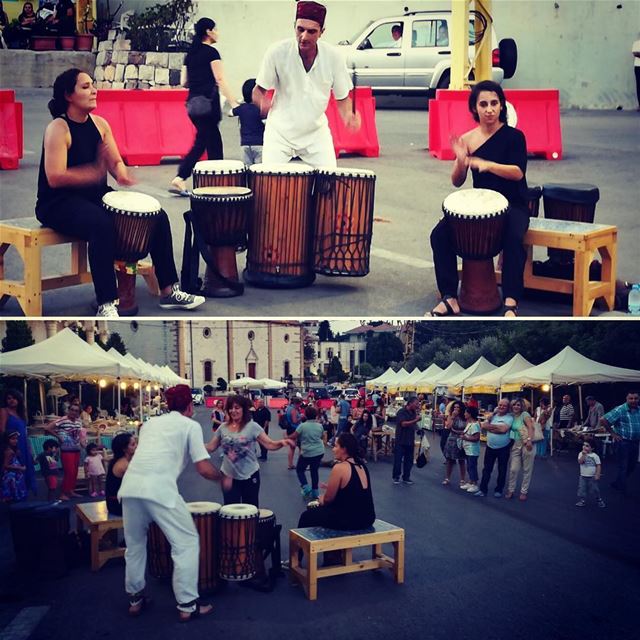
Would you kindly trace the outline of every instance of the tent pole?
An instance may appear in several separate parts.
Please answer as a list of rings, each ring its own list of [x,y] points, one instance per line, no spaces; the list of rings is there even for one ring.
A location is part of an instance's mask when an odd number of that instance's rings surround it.
[[[584,420],[583,415],[583,410],[582,389],[582,385],[580,384],[579,383],[578,388],[579,403],[580,413],[580,418],[581,424],[582,424]]]
[[[552,418],[554,415],[555,407],[554,403],[553,390],[553,384],[551,381],[550,386],[550,398],[551,412]],[[553,418],[552,420],[552,427],[550,437],[550,457],[554,456],[553,455],[553,443],[554,437]]]
[[[25,416],[27,420],[27,422],[29,421],[28,400],[28,382],[26,376],[24,379],[24,408]]]
[[[82,404],[82,381],[79,381],[78,394],[78,398],[81,406]]]
[[[140,416],[139,416],[141,424],[143,421],[143,411],[144,411],[142,395],[142,381],[140,381],[139,394],[139,410]]]
[[[98,407],[97,407],[99,412],[101,409],[101,387],[99,383],[98,384]]]
[[[118,413],[120,416],[121,410],[121,393],[120,382],[120,378],[118,378],[117,381],[117,403]]]
[[[46,405],[44,388],[44,384],[43,380],[39,380],[39,388],[40,404],[43,417],[43,420],[46,415]]]

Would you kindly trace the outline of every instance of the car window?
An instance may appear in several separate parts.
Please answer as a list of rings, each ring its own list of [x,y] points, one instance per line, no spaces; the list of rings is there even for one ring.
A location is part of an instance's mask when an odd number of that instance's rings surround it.
[[[436,43],[437,25],[435,20],[420,20],[418,21],[414,21],[412,29],[412,48],[417,48],[434,47]]]
[[[368,36],[363,42],[360,48],[367,49],[377,49],[400,48],[402,45],[403,24],[399,22],[390,22],[379,25],[370,32]]]

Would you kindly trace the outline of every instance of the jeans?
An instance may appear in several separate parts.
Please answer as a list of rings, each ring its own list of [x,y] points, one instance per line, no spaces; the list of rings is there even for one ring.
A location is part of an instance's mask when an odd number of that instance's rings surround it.
[[[510,452],[510,444],[498,449],[493,449],[487,446],[485,450],[484,462],[481,482],[479,487],[482,492],[486,494],[488,490],[488,486],[496,460],[498,463],[498,476],[495,491],[502,493],[504,489],[506,478]]]
[[[543,440],[538,442],[534,443],[536,450],[536,456],[540,458],[547,458],[549,449],[549,442],[551,431],[550,429],[543,429]]]
[[[469,479],[470,482],[475,485],[478,481],[478,456],[473,456],[467,454],[466,459],[467,470]]]
[[[259,508],[260,475],[258,470],[251,477],[245,480],[241,480],[233,479],[232,488],[228,491],[223,491],[225,505],[239,503],[251,504]]]
[[[440,432],[440,448],[443,455],[444,457],[444,453],[447,441],[449,437],[450,431],[449,429],[442,429]]]
[[[314,491],[318,491],[319,481],[319,476],[318,471],[323,457],[322,453],[321,455],[311,457],[299,456],[296,467],[296,472],[300,483],[302,487],[307,486],[306,470],[308,466],[310,470],[312,488]]]
[[[402,479],[406,481],[410,480],[410,475],[413,464],[414,445],[412,444],[404,445],[395,443],[394,455],[393,470],[392,475],[393,479],[400,479],[401,466],[402,468]]]
[[[262,163],[262,145],[242,145],[241,148],[243,156],[242,160],[245,165],[249,166],[253,164],[258,164]]]
[[[577,495],[581,500],[587,500],[591,492],[594,496],[597,501],[601,499],[598,482],[594,476],[590,477],[580,476]]]
[[[184,180],[190,176],[196,163],[203,154],[206,148],[208,160],[219,160],[223,159],[223,141],[218,127],[219,121],[216,115],[210,115],[195,118],[190,116],[192,122],[196,128],[196,135],[191,149],[181,162],[178,172],[178,176]]]
[[[517,300],[521,299],[524,291],[523,274],[526,258],[526,251],[523,244],[523,238],[529,226],[529,213],[523,208],[511,206],[506,215],[506,224],[502,243],[503,249],[502,292],[504,297],[511,297]],[[446,295],[457,298],[458,294],[458,278],[456,250],[447,221],[443,219],[433,229],[430,239],[433,255],[437,285],[441,295]]]
[[[617,477],[613,485],[617,488],[626,491],[627,481],[628,478],[634,470],[637,463],[639,452],[640,441],[636,440],[619,440],[616,444]]]
[[[338,423],[336,434],[336,437],[342,433],[348,431],[348,419],[340,419]]]

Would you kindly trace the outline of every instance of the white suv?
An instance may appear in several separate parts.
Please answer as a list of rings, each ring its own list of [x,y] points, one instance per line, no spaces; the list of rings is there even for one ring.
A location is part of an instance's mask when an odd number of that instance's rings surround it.
[[[448,88],[450,80],[451,50],[449,42],[451,11],[417,11],[395,17],[383,18],[371,22],[353,38],[338,43],[345,47],[348,67],[355,70],[358,85],[371,86],[376,93],[401,94],[433,94],[437,88]],[[497,43],[491,26],[476,33],[475,24],[475,12],[471,12],[469,26],[469,57],[473,57],[475,48],[472,44],[489,32],[492,39],[492,70],[493,80],[499,83],[513,76],[517,62],[517,52],[515,42],[509,38]]]

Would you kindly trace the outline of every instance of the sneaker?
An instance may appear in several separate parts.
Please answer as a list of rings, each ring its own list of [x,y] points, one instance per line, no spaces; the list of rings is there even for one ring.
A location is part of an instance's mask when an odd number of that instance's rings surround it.
[[[393,484],[400,484],[401,482],[399,478],[393,478]]]
[[[403,484],[408,485],[413,485],[414,483],[415,482],[409,479],[407,480],[402,480]]]
[[[98,493],[94,491],[89,495],[93,498],[94,498],[98,496]]]
[[[479,489],[478,485],[472,484],[468,486],[468,487],[466,490],[467,492],[475,494],[475,493],[479,491]]]
[[[493,494],[495,498],[502,498],[503,496],[502,492],[496,491],[495,490],[494,494]]]
[[[461,490],[468,490],[469,486],[470,486],[467,482],[460,484],[459,486]]]
[[[311,494],[311,487],[308,485],[304,485],[301,489],[301,494],[303,498],[310,498]]]
[[[472,494],[476,497],[485,497],[486,494],[483,491],[479,490]]]
[[[205,297],[194,295],[181,291],[177,283],[174,283],[170,294],[161,298],[159,304],[160,307],[164,309],[181,309],[192,310],[199,306],[205,302]]]
[[[606,507],[606,503],[601,499],[597,502],[599,508],[604,508]]]
[[[585,507],[586,505],[586,501],[582,499],[580,499],[575,505],[575,506],[580,507]]]
[[[97,310],[96,317],[113,318],[118,318],[119,314],[116,306],[115,301],[110,301],[105,303],[98,306]]]

